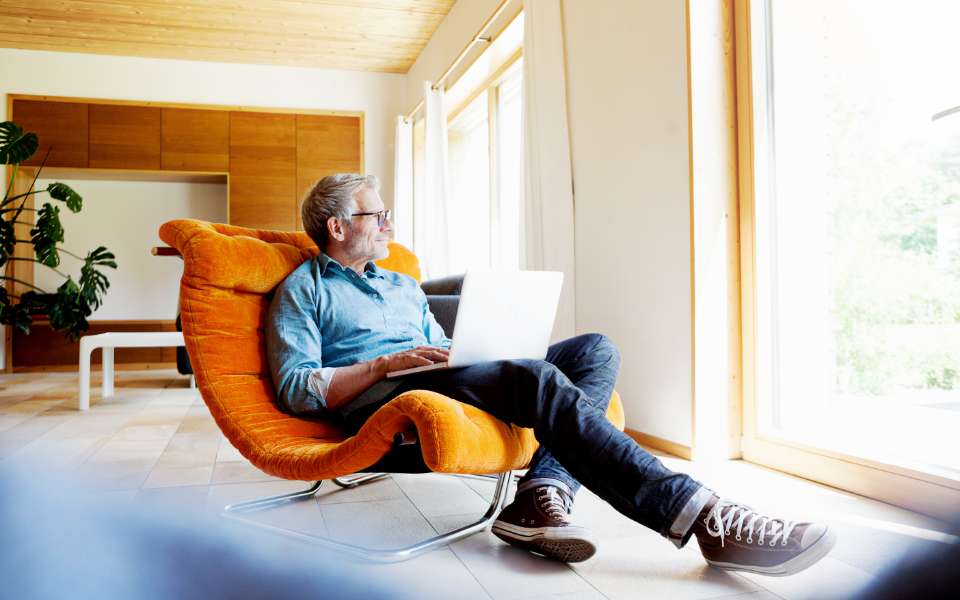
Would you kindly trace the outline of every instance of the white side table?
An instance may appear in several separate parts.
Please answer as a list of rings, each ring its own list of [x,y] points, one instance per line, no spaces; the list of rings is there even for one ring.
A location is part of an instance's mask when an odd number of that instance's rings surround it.
[[[185,345],[182,332],[110,332],[101,334],[85,336],[80,339],[79,362],[79,386],[78,409],[84,411],[89,409],[90,381],[90,361],[92,351],[97,348],[102,348],[102,369],[103,373],[102,392],[103,397],[111,397],[114,392],[114,349],[118,347],[172,347]]]

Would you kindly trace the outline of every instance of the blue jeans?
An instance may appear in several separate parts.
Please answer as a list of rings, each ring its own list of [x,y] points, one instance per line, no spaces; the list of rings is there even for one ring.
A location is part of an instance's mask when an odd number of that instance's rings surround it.
[[[406,391],[420,389],[434,391],[480,408],[506,422],[533,429],[540,446],[518,488],[522,490],[540,483],[550,483],[568,491],[571,498],[582,484],[629,518],[658,532],[681,546],[689,539],[691,524],[712,494],[687,475],[673,472],[609,422],[605,415],[620,367],[620,354],[608,338],[599,334],[585,334],[551,345],[544,360],[513,360],[489,362],[466,367],[422,373],[404,378],[399,386],[377,402],[366,402],[361,410],[352,411],[349,403],[341,409],[356,426],[386,401]]]

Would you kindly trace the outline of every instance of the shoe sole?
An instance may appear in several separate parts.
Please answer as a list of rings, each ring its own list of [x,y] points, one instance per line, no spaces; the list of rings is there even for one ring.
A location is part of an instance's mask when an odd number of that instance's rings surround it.
[[[498,521],[493,524],[491,529],[492,533],[502,540],[510,544],[541,555],[566,563],[582,562],[590,558],[596,553],[597,545],[586,529],[577,526],[534,528],[525,528]]]
[[[744,571],[769,576],[779,577],[792,575],[807,569],[827,555],[837,542],[832,530],[828,528],[823,535],[806,550],[797,556],[781,564],[767,567],[718,562],[707,560],[708,564],[716,568],[731,571]]]

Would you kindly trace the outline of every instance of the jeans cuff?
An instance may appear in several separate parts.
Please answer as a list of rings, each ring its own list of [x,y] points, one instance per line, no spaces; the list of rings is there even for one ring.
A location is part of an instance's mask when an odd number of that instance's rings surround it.
[[[674,520],[669,529],[666,536],[678,548],[682,548],[689,539],[694,522],[704,507],[715,495],[713,491],[705,487],[701,486],[690,497]]]
[[[569,485],[561,480],[557,479],[542,477],[536,478],[520,482],[517,489],[517,493],[525,491],[538,486],[547,485],[555,487],[563,491],[572,504],[574,494]]]

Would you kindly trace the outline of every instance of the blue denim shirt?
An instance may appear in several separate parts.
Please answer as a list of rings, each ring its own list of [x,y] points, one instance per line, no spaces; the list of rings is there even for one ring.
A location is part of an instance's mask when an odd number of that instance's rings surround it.
[[[265,327],[268,362],[281,407],[294,413],[322,412],[326,407],[326,400],[309,382],[311,373],[322,368],[347,366],[424,345],[450,347],[450,341],[430,311],[424,293],[414,279],[408,276],[379,268],[371,262],[366,265],[362,276],[322,253],[318,257],[303,263],[279,285],[268,310]]]

